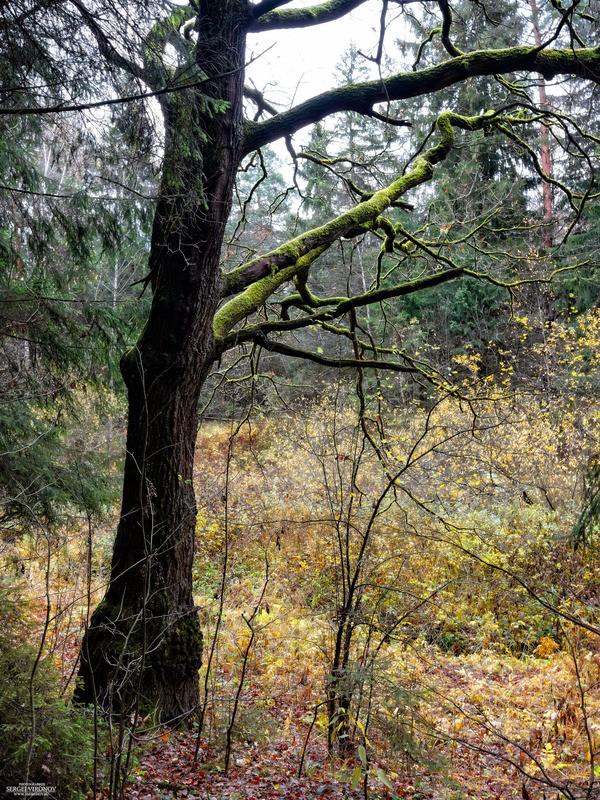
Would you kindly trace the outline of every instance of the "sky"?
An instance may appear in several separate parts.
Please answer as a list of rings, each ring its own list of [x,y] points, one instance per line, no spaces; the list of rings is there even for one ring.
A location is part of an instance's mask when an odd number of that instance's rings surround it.
[[[267,33],[250,37],[248,52],[259,57],[247,68],[247,78],[253,80],[258,88],[265,91],[265,95],[274,103],[282,103],[286,108],[333,86],[332,75],[343,54],[353,41],[363,53],[376,51],[379,35],[381,0],[370,0],[342,19],[304,29]],[[397,36],[401,23],[398,19],[398,8],[391,4],[387,19],[391,24],[389,42],[393,41],[395,29]],[[294,2],[288,7],[314,5],[315,0],[308,2]]]

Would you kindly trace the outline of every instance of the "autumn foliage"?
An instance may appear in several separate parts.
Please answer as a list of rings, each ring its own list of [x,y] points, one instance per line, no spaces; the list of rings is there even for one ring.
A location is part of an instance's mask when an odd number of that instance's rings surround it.
[[[530,358],[545,358],[553,384],[534,392],[514,388],[514,381],[480,376],[477,355],[455,358],[455,391],[393,409],[393,385],[381,385],[362,411],[343,376],[324,393],[233,421],[204,421],[198,446],[199,498],[194,584],[205,637],[200,722],[182,732],[163,730],[149,717],[104,730],[95,758],[104,765],[97,773],[110,794],[110,771],[128,769],[122,790],[130,798],[213,797],[362,797],[481,798],[540,797],[551,789],[560,797],[577,798],[594,789],[600,720],[597,540],[593,521],[574,539],[590,487],[599,432],[592,364],[598,351],[598,315],[593,313],[569,325],[548,327],[545,347],[536,351],[535,330],[522,318],[523,337],[531,337]],[[45,675],[50,668],[62,675],[62,691],[70,692],[79,636],[106,576],[108,544],[102,531],[66,529],[50,543],[31,533],[4,552],[4,562],[13,565],[12,585],[23,591],[45,637],[39,651]],[[48,743],[35,740],[36,764],[43,764]]]

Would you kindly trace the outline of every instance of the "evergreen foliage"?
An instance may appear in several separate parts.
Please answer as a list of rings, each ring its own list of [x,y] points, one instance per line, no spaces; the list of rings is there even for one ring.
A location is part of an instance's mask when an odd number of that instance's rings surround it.
[[[75,112],[55,116],[9,115],[10,110],[66,104],[73,95],[97,98],[103,82],[97,59],[90,56],[82,19],[65,5],[12,3],[2,9],[3,27],[0,48],[2,79],[0,138],[0,375],[0,521],[7,535],[16,532],[20,524],[56,524],[68,510],[96,515],[113,502],[116,488],[105,445],[84,430],[90,424],[101,425],[119,412],[118,352],[129,343],[145,309],[130,286],[144,270],[148,224],[154,181],[154,139],[148,136],[148,119],[141,118],[136,104],[104,114],[100,124]]]

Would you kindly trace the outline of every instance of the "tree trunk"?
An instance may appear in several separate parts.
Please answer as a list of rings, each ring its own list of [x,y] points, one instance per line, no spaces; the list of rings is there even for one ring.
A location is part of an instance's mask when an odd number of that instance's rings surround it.
[[[178,721],[198,706],[198,670],[201,664],[202,637],[192,595],[192,574],[196,513],[193,478],[198,396],[213,359],[212,324],[220,290],[220,254],[240,153],[247,2],[243,0],[201,0],[198,12],[196,66],[211,79],[198,88],[174,94],[163,101],[166,137],[162,180],[151,240],[150,275],[153,297],[149,318],[136,346],[122,358],[121,369],[128,392],[128,432],[121,514],[113,552],[110,586],[93,616],[82,645],[80,678],[75,700],[100,703],[107,711],[118,713],[159,707],[162,721]]]

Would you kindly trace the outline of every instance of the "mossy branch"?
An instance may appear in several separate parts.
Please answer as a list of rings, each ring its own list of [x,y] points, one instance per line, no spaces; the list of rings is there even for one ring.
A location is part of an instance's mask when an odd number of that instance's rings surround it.
[[[315,325],[323,325],[329,321],[341,317],[355,309],[410,295],[459,278],[468,274],[465,268],[458,267],[440,271],[428,276],[396,284],[390,287],[376,289],[351,297],[318,299],[320,310],[300,318],[275,320],[248,325],[242,329],[231,333],[218,343],[221,352],[245,341],[253,341],[256,335],[261,333],[294,331]],[[473,273],[468,276],[480,279],[487,276]],[[300,296],[296,294],[295,299],[301,304]],[[285,304],[291,299],[286,297]]]
[[[279,6],[284,5],[280,0],[263,0],[252,9],[253,22],[250,29],[257,32],[271,30],[308,27],[339,19],[366,2],[366,0],[330,0],[305,8],[297,8],[278,10]]]
[[[217,343],[225,337],[236,324],[264,305],[270,296],[284,283],[290,280],[300,271],[305,269],[320,255],[328,248],[329,244],[325,244],[315,248],[302,256],[298,255],[295,261],[279,270],[274,271],[247,287],[242,294],[226,303],[216,314],[213,323],[213,333]]]
[[[427,36],[419,45],[415,59],[412,68],[413,71],[416,71],[421,60],[426,46],[432,42],[436,35],[441,34],[441,27],[437,27],[429,31]]]
[[[442,14],[443,23],[441,30],[441,40],[444,47],[449,54],[453,57],[457,57],[464,54],[450,41],[450,35],[453,19],[451,10],[449,5],[448,0],[438,0],[438,5]]]
[[[337,368],[360,368],[381,369],[389,371],[407,373],[418,373],[422,371],[416,367],[389,361],[374,359],[352,358],[334,358],[310,351],[294,347],[282,342],[269,339],[262,333],[258,333],[253,336],[253,341],[264,349],[290,357],[294,357],[314,362],[322,366],[327,366]]]
[[[445,159],[452,147],[454,140],[454,129],[475,130],[485,128],[495,123],[496,116],[494,112],[487,112],[481,116],[466,117],[447,111],[439,115],[437,122],[437,129],[440,136],[439,142],[422,154],[414,163],[410,172],[399,177],[387,187],[376,192],[369,198],[325,224],[302,234],[267,254],[259,257],[229,273],[224,278],[222,298],[241,292],[218,310],[213,323],[213,332],[218,346],[237,324],[263,305],[271,294],[284,283],[308,268],[334,241],[347,236],[353,236],[382,222],[382,213],[408,191],[431,179],[433,175],[433,167]]]
[[[533,47],[521,46],[501,49],[481,50],[463,54],[437,65],[413,72],[396,74],[384,80],[378,80],[340,87],[320,94],[272,118],[259,123],[248,123],[243,149],[247,153],[278,139],[292,134],[310,124],[318,122],[334,113],[348,111],[371,115],[374,105],[428,95],[474,77],[493,76],[515,72],[529,72],[541,74],[547,81],[559,75],[572,75],[600,83],[600,48],[560,49],[540,49]]]

